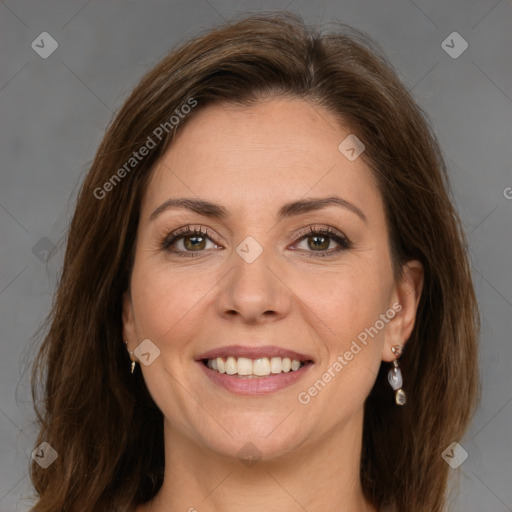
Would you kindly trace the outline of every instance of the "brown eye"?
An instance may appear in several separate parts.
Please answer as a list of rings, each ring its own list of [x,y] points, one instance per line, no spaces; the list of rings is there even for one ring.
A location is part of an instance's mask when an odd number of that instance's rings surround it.
[[[308,243],[308,247],[313,250],[325,250],[329,248],[330,240],[331,242],[330,237],[326,236],[315,235],[307,237]]]
[[[223,248],[213,240],[214,235],[206,228],[201,227],[197,228],[190,226],[186,226],[168,235],[162,240],[161,245],[162,249],[179,256],[199,256],[203,253],[205,253],[212,249]]]
[[[311,227],[302,231],[302,235],[296,244],[296,248],[314,257],[334,256],[334,255],[352,247],[352,242],[342,233],[332,228],[315,228]]]
[[[183,239],[183,244],[186,249],[191,251],[195,251],[204,249],[206,245],[206,237],[202,236],[184,236]]]

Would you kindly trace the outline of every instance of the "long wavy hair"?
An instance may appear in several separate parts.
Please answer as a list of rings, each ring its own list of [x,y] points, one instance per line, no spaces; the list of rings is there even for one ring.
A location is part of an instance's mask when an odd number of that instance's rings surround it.
[[[464,434],[478,402],[477,346],[479,319],[462,226],[454,206],[443,156],[428,120],[377,45],[365,34],[340,23],[330,32],[308,28],[299,16],[285,11],[246,16],[200,34],[175,49],[144,76],[111,122],[80,190],[68,235],[62,272],[51,311],[45,323],[42,344],[33,365],[32,390],[40,432],[35,446],[47,441],[60,456],[46,469],[31,461],[31,478],[38,497],[32,512],[80,511],[119,512],[151,499],[162,485],[164,466],[163,417],[150,396],[140,372],[130,376],[128,355],[122,340],[121,299],[129,284],[141,200],[156,162],[172,144],[174,136],[205,106],[221,102],[245,106],[276,97],[299,98],[328,109],[367,146],[361,157],[371,169],[384,202],[394,269],[398,279],[401,266],[410,259],[420,259],[426,272],[415,325],[401,360],[409,404],[397,408],[385,378],[389,367],[384,362],[365,405],[360,477],[366,498],[378,506],[392,502],[398,512],[440,512],[445,506],[449,468],[440,455],[446,447]],[[150,137],[156,144],[142,159],[129,160]]]

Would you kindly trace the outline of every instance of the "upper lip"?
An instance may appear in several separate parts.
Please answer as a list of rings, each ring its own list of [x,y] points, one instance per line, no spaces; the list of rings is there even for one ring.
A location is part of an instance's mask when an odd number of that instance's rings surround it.
[[[225,358],[230,356],[235,357],[244,357],[254,359],[264,357],[279,357],[284,358],[286,357],[300,361],[314,361],[311,356],[281,347],[269,345],[261,346],[252,346],[230,345],[212,349],[200,355],[196,359],[197,361],[205,359],[213,359],[218,357]]]

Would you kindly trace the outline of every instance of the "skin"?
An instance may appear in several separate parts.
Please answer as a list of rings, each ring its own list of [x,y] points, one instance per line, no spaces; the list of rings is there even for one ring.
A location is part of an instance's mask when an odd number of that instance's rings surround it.
[[[141,370],[150,393],[164,414],[166,461],[164,484],[154,500],[136,510],[220,512],[227,510],[291,512],[305,510],[316,512],[327,510],[377,511],[363,496],[359,476],[364,402],[371,390],[381,363],[396,359],[390,348],[398,344],[404,346],[412,331],[424,276],[420,262],[410,261],[398,283],[393,276],[383,202],[367,165],[360,157],[351,163],[337,148],[351,132],[328,111],[301,100],[271,99],[250,108],[227,105],[206,106],[178,135],[174,143],[156,167],[143,200],[130,291],[124,298],[123,331],[131,352],[147,337],[160,349],[160,356]],[[287,388],[263,397],[238,396],[212,384],[193,359],[204,351],[230,344],[277,345],[311,355],[315,361],[307,376]],[[326,386],[306,406],[297,401],[298,392],[307,391],[351,345],[358,335],[399,302],[401,309]],[[282,204],[304,198],[324,198],[336,194],[364,212],[366,222],[348,208],[331,206],[277,221],[276,215]],[[222,220],[183,209],[167,209],[149,221],[150,214],[169,198],[198,198],[223,205],[230,215]],[[162,240],[172,231],[187,225],[207,227],[215,238],[194,252],[183,238],[173,246],[183,257],[161,248]],[[310,226],[332,226],[352,241],[352,247],[333,253],[340,245],[332,239],[315,251],[315,235],[301,239],[296,232]],[[250,265],[235,250],[248,235],[254,238],[264,250]],[[236,455],[250,441],[256,447],[261,459],[249,468]],[[327,257],[314,257],[322,251]]]

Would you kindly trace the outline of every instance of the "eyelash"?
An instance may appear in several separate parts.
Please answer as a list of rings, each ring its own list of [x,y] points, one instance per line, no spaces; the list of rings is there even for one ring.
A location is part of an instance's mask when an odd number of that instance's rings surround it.
[[[327,236],[337,243],[339,247],[333,250],[325,251],[308,251],[310,256],[315,258],[322,257],[327,257],[348,249],[352,248],[352,242],[344,235],[340,232],[328,226],[311,226],[302,230],[295,236],[299,237],[295,243],[299,243],[311,236]],[[208,228],[200,226],[186,226],[168,234],[162,241],[160,248],[181,257],[196,257],[201,256],[200,252],[205,252],[205,250],[197,251],[198,254],[194,254],[195,251],[176,251],[169,248],[179,240],[188,236],[205,236],[215,243],[220,245]]]
[[[339,246],[338,248],[327,251],[308,251],[312,257],[327,257],[345,250],[352,248],[352,243],[349,238],[337,230],[328,226],[309,226],[309,227],[299,231],[296,235],[298,237],[297,244],[311,236],[326,236],[336,242]]]

